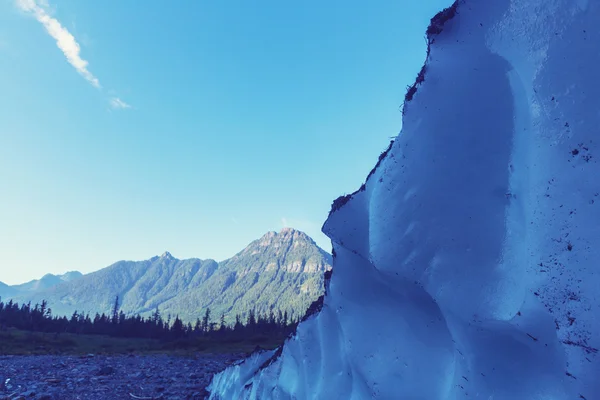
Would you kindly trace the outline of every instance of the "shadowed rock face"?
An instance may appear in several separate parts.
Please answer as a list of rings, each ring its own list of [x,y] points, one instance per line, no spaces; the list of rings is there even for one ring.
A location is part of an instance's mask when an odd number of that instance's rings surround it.
[[[434,17],[428,36],[430,47],[426,64],[404,106],[403,130],[358,192],[336,200],[323,230],[332,240],[335,254],[333,275],[320,311],[299,325],[296,334],[278,352],[255,354],[247,363],[230,368],[214,378],[211,388],[212,398],[286,399],[300,398],[362,399],[366,398],[449,399],[539,399],[600,398],[598,349],[600,345],[599,296],[600,210],[596,204],[600,191],[600,164],[592,162],[599,137],[600,82],[589,67],[598,63],[600,4],[586,1],[543,0],[464,1]]]

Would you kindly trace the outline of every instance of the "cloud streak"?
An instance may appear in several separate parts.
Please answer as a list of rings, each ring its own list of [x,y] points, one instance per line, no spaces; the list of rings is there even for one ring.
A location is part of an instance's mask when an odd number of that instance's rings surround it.
[[[111,108],[116,109],[130,109],[131,105],[128,104],[121,100],[120,98],[116,97],[111,97],[109,101]]]
[[[56,42],[57,46],[63,53],[68,61],[82,77],[88,81],[93,86],[97,88],[101,88],[99,81],[88,69],[88,62],[81,57],[80,53],[81,51],[80,46],[71,33],[56,19],[49,15],[47,2],[43,0],[39,1],[33,0],[16,0],[16,4],[21,10],[34,16],[36,20],[42,24],[48,33]]]

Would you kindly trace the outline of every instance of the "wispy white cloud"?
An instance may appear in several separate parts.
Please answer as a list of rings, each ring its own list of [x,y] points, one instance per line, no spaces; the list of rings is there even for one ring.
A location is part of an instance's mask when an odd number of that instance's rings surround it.
[[[131,108],[131,105],[128,104],[121,100],[120,98],[116,97],[112,97],[109,101],[110,106],[114,109],[127,109]]]
[[[81,51],[80,46],[71,33],[56,19],[50,16],[48,3],[44,0],[16,0],[17,6],[22,10],[34,16],[44,27],[49,35],[55,40],[58,47],[63,53],[68,61],[76,70],[81,75],[93,86],[97,88],[101,87],[99,81],[88,69],[88,62],[81,57],[80,53]]]
[[[51,16],[50,7],[47,0],[15,0],[17,7],[26,13],[32,15],[44,27],[46,31],[56,42],[57,47],[62,51],[67,60],[75,69],[85,79],[95,88],[102,89],[98,78],[88,70],[88,62],[81,57],[81,47],[73,35],[55,18]],[[132,108],[132,106],[118,97],[114,96],[108,98],[109,106],[113,109],[123,110]]]

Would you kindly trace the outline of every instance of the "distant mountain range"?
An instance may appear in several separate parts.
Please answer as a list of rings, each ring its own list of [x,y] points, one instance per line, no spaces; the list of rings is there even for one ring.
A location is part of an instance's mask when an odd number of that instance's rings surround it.
[[[0,282],[0,298],[6,298],[21,294],[29,293],[49,289],[62,283],[69,282],[84,276],[81,272],[75,271],[71,271],[61,275],[46,274],[40,280],[33,280],[22,284],[10,286]]]
[[[72,271],[61,275],[45,274],[41,279],[37,280],[33,280],[29,282],[19,285],[11,286],[18,292],[32,292],[39,291],[51,288],[65,282],[69,282],[79,278],[84,275],[80,272],[76,271]]]
[[[218,321],[222,312],[226,317],[226,321],[231,323],[237,314],[245,317],[252,308],[261,313],[279,309],[296,315],[303,314],[310,304],[323,293],[324,271],[331,269],[332,262],[331,255],[319,248],[309,236],[302,232],[286,227],[280,233],[270,232],[253,242],[232,258],[219,263],[211,259],[205,260],[195,259],[179,260],[168,253],[143,261],[120,261],[99,271],[84,275],[78,272],[71,272],[61,276],[51,275],[21,285],[9,286],[0,282],[0,296],[4,299],[10,298],[21,303],[30,301],[34,304],[46,299],[54,315],[69,315],[76,311],[93,314],[110,312],[117,294],[121,301],[121,309],[128,314],[149,315],[158,307],[164,317],[177,315],[186,322],[191,322],[204,314],[206,308],[210,307],[213,321]]]

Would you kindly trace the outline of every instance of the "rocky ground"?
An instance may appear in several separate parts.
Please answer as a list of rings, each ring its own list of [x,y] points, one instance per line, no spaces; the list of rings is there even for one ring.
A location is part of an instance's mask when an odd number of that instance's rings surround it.
[[[60,400],[83,399],[87,400],[136,399],[162,399],[167,400],[204,399],[207,394],[205,389],[214,373],[218,372],[242,357],[242,354],[216,355],[198,355],[193,358],[185,358],[170,356],[97,356],[0,356],[0,399],[23,400],[31,399],[40,400]]]

